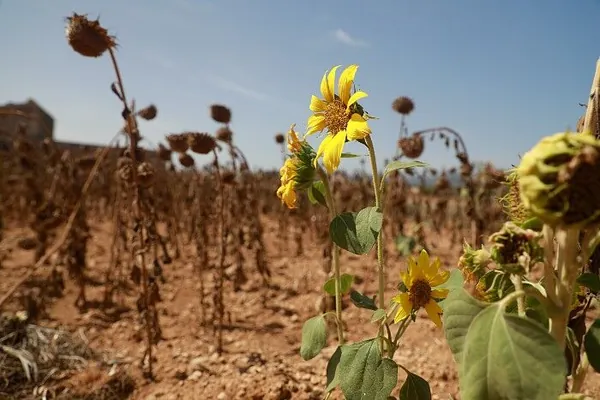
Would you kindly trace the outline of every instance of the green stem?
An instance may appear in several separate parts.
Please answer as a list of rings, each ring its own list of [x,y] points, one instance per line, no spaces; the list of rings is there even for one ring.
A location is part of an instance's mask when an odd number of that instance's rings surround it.
[[[375,206],[381,213],[383,210],[381,199],[380,183],[374,146],[371,137],[368,136],[364,139],[368,149],[372,173],[373,189],[375,197]],[[383,239],[382,235],[383,231],[383,226],[377,236],[377,249],[378,271],[378,296],[379,308],[384,309],[386,308],[385,303],[385,274],[383,258]]]
[[[514,285],[516,291],[524,291],[523,282],[522,277],[519,275],[511,275],[510,279]],[[526,314],[525,299],[524,297],[518,297],[517,300],[518,315],[525,318]]]
[[[558,275],[559,280],[556,287],[556,296],[559,303],[559,311],[550,316],[551,322],[550,332],[561,348],[565,348],[567,329],[571,307],[574,286],[579,266],[577,260],[579,229],[561,229],[556,231],[556,236],[558,243],[557,259]]]
[[[345,343],[343,327],[342,310],[341,279],[341,275],[339,258],[340,252],[339,247],[333,242],[333,256],[332,261],[334,273],[335,299],[335,310],[337,322],[337,329],[339,344],[342,345]],[[326,202],[328,207],[331,219],[335,218],[337,213],[328,177],[325,171],[318,165],[317,171],[324,185]]]

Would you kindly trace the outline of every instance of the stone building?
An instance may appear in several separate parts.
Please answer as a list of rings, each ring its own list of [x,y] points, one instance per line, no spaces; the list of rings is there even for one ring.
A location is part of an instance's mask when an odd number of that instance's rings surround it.
[[[54,118],[32,99],[28,99],[25,103],[8,103],[0,107],[0,148],[8,148],[19,125],[22,124],[26,127],[27,134],[32,140],[41,142],[45,139],[53,140]]]
[[[10,103],[0,106],[0,150],[8,150],[20,124],[25,124],[27,136],[35,142],[41,142],[47,139],[51,140],[60,150],[68,150],[75,155],[101,150],[105,146],[70,142],[59,141],[54,139],[54,121],[53,117],[32,99],[28,99],[25,103]],[[154,151],[145,149],[146,155],[153,159],[158,160],[158,154]],[[123,149],[115,148],[114,151],[117,154]]]

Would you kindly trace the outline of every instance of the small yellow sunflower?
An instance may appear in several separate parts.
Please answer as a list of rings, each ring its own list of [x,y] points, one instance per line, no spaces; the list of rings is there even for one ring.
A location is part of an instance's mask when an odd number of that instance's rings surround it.
[[[368,116],[357,102],[361,99],[367,97],[367,93],[360,91],[352,93],[355,75],[358,69],[358,65],[350,65],[341,73],[338,83],[338,94],[335,93],[335,83],[336,73],[340,65],[333,68],[323,76],[320,89],[323,99],[320,99],[313,95],[311,99],[310,109],[314,114],[310,116],[307,123],[308,127],[307,136],[327,129],[328,133],[319,146],[314,163],[322,156],[326,169],[330,173],[336,170],[339,166],[344,143],[348,141],[363,139],[372,133],[367,121]]]
[[[310,186],[314,180],[316,172],[312,162],[315,157],[314,149],[304,140],[299,139],[294,129],[295,125],[292,125],[288,133],[288,149],[291,153],[280,170],[280,178],[281,184],[277,191],[277,195],[286,206],[291,209],[296,208],[297,196],[296,190],[304,190]]]
[[[423,249],[417,260],[410,256],[408,260],[408,268],[406,272],[401,273],[401,278],[408,291],[397,295],[391,300],[398,305],[398,309],[394,319],[395,324],[410,316],[414,312],[421,308],[425,309],[429,317],[438,327],[442,326],[441,318],[442,310],[435,300],[445,299],[448,294],[448,289],[433,289],[449,280],[450,275],[448,271],[440,271],[440,260],[437,258],[430,263],[430,259],[428,253]]]

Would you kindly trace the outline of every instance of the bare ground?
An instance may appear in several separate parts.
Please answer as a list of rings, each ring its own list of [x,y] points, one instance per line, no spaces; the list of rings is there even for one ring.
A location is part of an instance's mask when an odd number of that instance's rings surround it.
[[[325,385],[325,369],[328,358],[335,349],[335,334],[330,335],[329,346],[316,359],[306,362],[299,357],[301,328],[304,321],[317,314],[322,284],[326,279],[320,250],[307,239],[302,257],[288,256],[296,253],[293,243],[286,248],[278,241],[275,226],[267,223],[266,230],[269,261],[273,276],[271,288],[264,288],[251,264],[246,268],[249,280],[239,292],[233,293],[228,285],[226,301],[228,316],[224,335],[225,353],[218,356],[215,345],[215,334],[212,327],[202,325],[199,298],[199,279],[193,268],[193,251],[184,250],[182,258],[164,267],[165,283],[161,285],[160,319],[164,338],[155,349],[155,381],[147,382],[142,376],[139,363],[144,346],[139,327],[134,294],[124,296],[122,306],[105,309],[93,306],[83,313],[74,305],[78,290],[68,278],[63,297],[47,300],[47,315],[42,315],[36,323],[82,333],[86,336],[92,348],[103,355],[104,363],[90,362],[88,368],[56,383],[52,387],[66,393],[64,398],[119,399],[132,389],[131,399],[322,399]],[[406,333],[395,361],[429,381],[434,399],[449,399],[458,395],[456,368],[441,331],[422,316]],[[88,301],[99,303],[103,294],[102,282],[109,256],[110,232],[106,224],[95,225],[89,253],[88,275],[99,283],[88,290]],[[373,255],[359,257],[346,253],[341,256],[344,271],[357,275],[362,281],[355,289],[370,295],[376,292],[375,272],[376,261]],[[356,308],[347,301],[344,316],[348,324],[347,337],[351,342],[375,336],[375,326],[369,322],[370,312]],[[9,256],[0,272],[0,293],[4,293],[31,265],[32,253],[16,249]],[[442,235],[432,250],[450,268],[458,258],[460,247],[449,243]],[[404,262],[390,251],[388,266],[388,296],[392,295]],[[600,398],[600,378],[591,372],[584,391],[594,398]],[[9,306],[15,311],[19,306],[14,302]]]

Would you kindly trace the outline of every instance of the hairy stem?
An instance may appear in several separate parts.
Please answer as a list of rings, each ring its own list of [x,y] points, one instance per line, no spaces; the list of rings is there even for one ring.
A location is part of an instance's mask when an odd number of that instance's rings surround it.
[[[377,239],[377,244],[378,278],[378,296],[379,308],[385,309],[385,274],[383,258],[383,236],[382,238],[383,228],[378,232]],[[380,188],[381,183],[379,179],[376,156],[374,146],[371,138],[367,135],[365,142],[368,148],[370,161],[372,172],[373,189],[375,197],[375,206],[381,213],[382,211],[381,193]]]
[[[343,331],[341,281],[341,274],[339,258],[340,250],[338,246],[333,242],[333,256],[332,261],[334,273],[335,293],[335,310],[337,322],[337,328],[338,338],[340,345],[344,344],[344,331]],[[324,185],[325,191],[325,196],[331,219],[335,218],[337,214],[336,208],[331,189],[328,176],[323,169],[319,166],[317,171]]]

